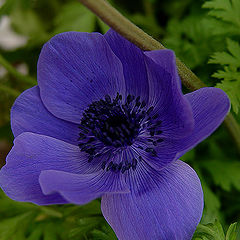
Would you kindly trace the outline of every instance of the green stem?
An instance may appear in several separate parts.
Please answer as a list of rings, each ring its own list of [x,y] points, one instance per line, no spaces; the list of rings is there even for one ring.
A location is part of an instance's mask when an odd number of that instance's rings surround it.
[[[49,216],[60,218],[64,217],[63,216],[63,214],[59,211],[53,208],[54,207],[46,206],[41,206],[30,203],[23,203],[19,202],[18,204],[23,204],[23,207],[27,207],[29,209],[43,213]]]
[[[80,2],[88,8],[94,13],[103,21],[113,29],[131,42],[133,43],[143,50],[149,51],[153,50],[162,49],[166,49],[161,43],[154,39],[142,30],[135,25],[114,8],[105,0],[80,0]],[[206,86],[188,67],[177,58],[176,62],[178,69],[179,74],[183,83],[189,90],[194,91],[198,89]],[[239,137],[240,129],[238,124],[231,113],[229,113],[225,120],[225,125],[230,133],[240,153],[240,141]]]
[[[0,92],[4,92],[7,93],[16,98],[21,94],[20,92],[14,89],[13,89],[1,84],[0,87]]]
[[[240,128],[237,122],[234,117],[230,112],[226,117],[224,121],[224,123],[228,131],[235,143],[238,148],[239,154],[240,152]]]
[[[0,64],[14,77],[22,82],[24,82],[31,85],[31,86],[36,85],[36,81],[32,78],[28,76],[26,76],[17,71],[6,59],[5,60],[1,54],[0,56]]]
[[[49,216],[50,216],[58,218],[62,218],[63,216],[64,215],[60,212],[50,207],[40,206],[38,206],[40,210]]]

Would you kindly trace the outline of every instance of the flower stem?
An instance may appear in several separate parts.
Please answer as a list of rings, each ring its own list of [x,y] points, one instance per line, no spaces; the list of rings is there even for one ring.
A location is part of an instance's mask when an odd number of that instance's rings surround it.
[[[228,131],[235,143],[238,148],[238,152],[240,153],[240,128],[237,122],[234,117],[230,112],[226,117],[224,121],[224,123]]]
[[[9,62],[5,59],[4,58],[1,54],[0,57],[0,64],[14,77],[22,82],[24,82],[32,86],[35,85],[36,85],[36,81],[32,78],[30,76],[26,76],[17,71]]]
[[[94,13],[103,21],[113,29],[131,42],[133,43],[143,50],[149,51],[153,50],[162,49],[166,49],[161,43],[154,39],[149,35],[135,25],[114,8],[105,0],[80,0],[80,2],[88,8]],[[177,58],[176,62],[178,69],[179,74],[183,83],[189,90],[194,91],[200,88],[207,86],[183,63]],[[240,154],[240,138],[239,140],[240,132],[240,127],[231,113],[230,112],[224,121],[225,125],[230,133],[236,145]]]
[[[16,90],[1,84],[0,87],[0,92],[4,92],[7,93],[16,98],[21,94],[20,92]]]
[[[63,216],[62,213],[50,207],[42,206],[37,206],[40,210],[49,216],[60,218],[64,217]]]

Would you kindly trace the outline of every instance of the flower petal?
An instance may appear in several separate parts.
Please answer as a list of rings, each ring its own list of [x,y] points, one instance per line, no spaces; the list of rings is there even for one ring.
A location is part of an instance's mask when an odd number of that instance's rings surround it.
[[[102,196],[105,193],[114,193],[129,192],[126,184],[123,180],[121,175],[111,172],[106,172],[102,170],[98,172],[90,174],[76,174],[59,171],[51,170],[41,171],[39,181],[44,194],[52,194],[57,192],[61,194],[66,200],[72,203],[79,204],[85,204],[90,201],[97,198]]]
[[[142,100],[148,101],[148,89],[149,91],[148,82],[146,68],[144,60],[144,52],[132,43],[127,40],[114,31],[115,30],[110,29],[104,36],[111,48],[115,54],[121,61],[123,66],[126,88],[128,94],[132,94],[136,96],[141,96]]]
[[[60,170],[73,173],[84,173],[88,171],[89,165],[88,160],[84,153],[81,152],[78,147],[53,138],[32,133],[23,133],[17,137],[14,142],[14,146],[8,155],[6,160],[7,164],[1,168],[0,175],[0,185],[4,192],[11,198],[18,201],[27,201],[39,204],[46,204],[67,203],[59,194],[52,194],[47,196],[43,194],[38,181],[40,172],[44,170]]]
[[[20,95],[16,100],[11,110],[11,125],[14,136],[16,137],[24,132],[31,132],[39,134],[44,135],[50,136],[67,142],[75,145],[79,144],[77,140],[79,136],[78,134],[79,132],[78,125],[57,118],[48,111],[43,104],[40,97],[39,91],[39,87],[37,86],[27,90]]]
[[[162,66],[158,64],[149,57],[145,56],[145,60],[147,68],[149,84],[149,105],[154,106],[154,110],[158,115],[160,120],[162,121],[161,126],[162,133],[161,136],[165,138],[179,139],[190,134],[192,132],[194,125],[194,119],[193,119],[191,107],[189,103],[182,93],[180,85],[179,80],[174,72],[168,73]]]
[[[168,49],[163,49],[161,50],[146,51],[145,54],[145,55],[152,59],[152,60],[158,64],[177,79],[181,88],[181,82],[180,77],[179,77],[177,68],[176,63],[175,55],[173,51]]]
[[[178,140],[169,141],[169,147],[165,147],[169,153],[172,150],[178,152],[178,158],[184,154],[206,138],[213,133],[216,129],[222,122],[230,109],[230,103],[229,99],[226,94],[222,90],[217,88],[208,87],[206,88],[202,88],[198,90],[191,93],[185,95],[186,98],[192,106],[193,114],[195,122],[195,126],[194,130],[191,135],[185,138]]]
[[[203,194],[199,178],[192,168],[185,163],[178,160],[160,172],[156,172],[152,176],[147,179],[142,179],[142,183],[145,184],[146,191],[139,190],[128,194],[107,194],[102,197],[102,211],[104,216],[115,232],[119,240],[147,240],[151,239],[172,240],[190,240],[202,215],[203,205]]]
[[[146,141],[145,140],[146,144],[145,146],[142,142],[138,144],[138,141],[135,141],[133,145],[130,147],[134,150],[132,150],[132,155],[133,155],[135,159],[147,162],[149,165],[158,170],[160,170],[170,163],[177,159],[177,152],[171,151],[168,152],[168,151],[164,149],[164,146],[167,144],[163,143],[160,143],[157,145],[161,147],[158,147],[154,148],[156,151],[156,155],[146,151],[145,149],[149,148],[149,145],[147,145],[148,142]],[[141,146],[144,148],[142,149],[137,146]],[[165,145],[162,146],[162,144],[165,144]]]
[[[45,44],[41,52],[38,63],[38,81],[40,89],[41,98],[44,104],[51,113],[62,119],[76,123],[80,122],[83,110],[93,101],[99,100],[108,94],[112,97],[116,96],[117,92],[124,93],[125,87],[122,64],[112,51],[103,35],[96,33],[67,32],[54,36],[49,42]]]

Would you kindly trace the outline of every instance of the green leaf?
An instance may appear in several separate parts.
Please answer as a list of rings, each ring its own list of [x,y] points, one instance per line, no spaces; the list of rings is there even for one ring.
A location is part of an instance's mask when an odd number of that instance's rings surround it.
[[[180,56],[184,63],[191,68],[195,68],[201,65],[207,61],[209,57],[209,53],[216,51],[215,49],[220,49],[223,44],[222,42],[222,38],[218,37],[212,35],[212,28],[215,28],[215,26],[209,27],[208,24],[208,18],[206,18],[202,15],[191,15],[181,20],[176,19],[172,19],[168,22],[167,29],[168,35],[163,41],[166,46],[167,47],[174,50],[178,56]]]
[[[203,216],[201,220],[202,223],[206,223],[214,221],[215,219],[220,217],[220,208],[221,204],[219,199],[218,197],[205,182],[201,179],[202,186],[204,195],[204,207]]]
[[[230,225],[226,234],[226,240],[237,240],[237,223],[234,223]]]
[[[58,238],[56,228],[54,222],[52,223],[46,224],[44,228],[43,239],[44,240],[58,240]]]
[[[211,174],[215,184],[219,186],[226,191],[230,191],[231,190],[233,186],[238,190],[240,191],[240,162],[238,161],[230,161],[210,160],[212,161],[205,162],[200,165],[203,167]]]
[[[19,8],[16,8],[13,12],[12,10],[11,16],[12,26],[16,32],[23,35],[28,37],[28,42],[29,46],[34,46],[39,44],[43,44],[45,42],[49,39],[49,34],[46,32],[45,27],[42,22],[37,15],[32,9],[28,9],[24,10]]]
[[[210,61],[209,59],[209,63],[213,63],[223,65],[230,65],[233,67],[240,67],[240,44],[228,38],[226,41],[227,45],[227,48],[229,52],[217,52],[212,55]]]
[[[158,24],[156,20],[152,15],[148,16],[146,16],[138,13],[133,15],[128,15],[129,19],[135,24],[145,31],[146,32],[147,32],[152,36],[157,38],[163,31],[159,24]]]
[[[101,216],[101,206],[100,201],[96,200],[93,201],[85,205],[80,206],[72,205],[68,206],[68,207],[63,209],[64,215],[64,216],[68,217],[69,216],[79,219],[82,217],[97,216],[97,215]]]
[[[9,14],[14,7],[15,3],[16,0],[8,0],[4,2],[4,3],[0,8],[0,16],[4,15]]]
[[[214,77],[222,80],[222,82],[217,84],[216,87],[220,88],[225,91],[228,95],[231,101],[232,106],[235,113],[238,114],[238,113],[240,106],[240,96],[239,92],[240,86],[240,70],[239,72],[240,64],[240,47],[239,43],[230,39],[227,39],[227,46],[228,52],[217,52],[211,56],[209,63],[219,64],[223,66],[223,70],[219,70],[212,75]]]
[[[101,20],[102,19],[97,18],[97,22],[99,25],[102,32],[102,33],[106,33],[109,29],[110,27]]]
[[[93,239],[96,240],[112,240],[112,238],[110,237],[105,233],[99,230],[93,230],[92,233]]]
[[[102,217],[85,217],[87,218],[82,218],[77,221],[77,223],[74,228],[72,228],[69,234],[69,237],[74,239],[76,238],[78,239],[85,236],[87,234],[96,228],[98,228],[102,223]]]
[[[195,157],[195,149],[193,149],[184,154],[181,158],[181,160],[185,162],[189,162],[193,161],[193,160]]]
[[[215,221],[215,219],[221,219],[220,209],[221,205],[220,199],[218,197],[212,190],[207,182],[206,183],[206,178],[205,174],[203,175],[199,168],[201,165],[201,169],[204,162],[205,161],[202,161],[198,163],[198,167],[195,163],[194,165],[194,168],[196,171],[200,179],[203,191],[204,199],[204,204],[203,215],[201,221],[202,224],[207,224],[207,223]]]
[[[62,7],[61,11],[60,9],[60,14],[56,17],[55,22],[56,30],[55,28],[54,34],[55,34],[68,31],[93,32],[95,27],[96,22],[96,18],[94,14],[78,2],[70,2]]]
[[[230,69],[226,68],[225,71],[219,71],[212,76],[219,78],[225,76],[225,79],[226,80],[221,83],[219,83],[215,86],[218,88],[220,88],[227,93],[231,101],[233,111],[237,114],[238,114],[240,106],[240,96],[239,92],[240,86],[240,78],[239,73],[235,73],[228,70]],[[229,79],[230,77],[233,81],[230,80],[230,85],[229,83],[226,79]],[[237,78],[234,77],[238,76],[237,77]]]
[[[203,4],[203,8],[207,8],[212,9],[209,11],[209,15],[213,16],[222,20],[226,22],[230,23],[234,25],[238,28],[240,28],[240,1],[238,0],[210,0],[212,1],[208,1]]]
[[[222,226],[216,219],[214,223],[210,223],[205,225],[201,224],[199,224],[195,233],[194,234],[193,240],[225,240],[225,235]]]
[[[23,214],[15,217],[9,218],[5,220],[1,221],[0,228],[0,239],[3,240],[8,240],[12,238],[15,235],[19,228],[20,228],[24,231],[27,224],[32,218],[32,213],[30,212]],[[19,236],[19,233],[18,234]]]
[[[117,240],[117,238],[115,234],[111,228],[108,224],[107,224],[103,226],[101,230],[97,230],[95,229],[91,232],[91,236],[92,236],[94,240]]]
[[[64,240],[68,239],[75,240],[83,240],[88,239],[84,237],[90,236],[92,231],[96,229],[104,229],[101,227],[107,225],[101,213],[100,202],[99,200],[95,200],[85,205],[80,206],[72,205],[67,205],[39,206],[34,204],[14,201],[8,198],[0,190],[0,239],[3,240]],[[111,236],[111,227],[109,231],[102,230],[109,236]]]
[[[215,38],[217,37],[221,37],[221,39],[224,39],[226,35],[228,37],[238,35],[240,34],[239,28],[234,25],[231,24],[223,21],[220,19],[215,18],[210,16],[209,16],[205,18],[205,28],[208,28],[211,32],[211,36]],[[217,50],[216,46],[215,49],[216,50]]]
[[[30,235],[28,236],[27,240],[40,240],[43,234],[43,230],[41,225],[38,225],[38,226],[34,228]]]

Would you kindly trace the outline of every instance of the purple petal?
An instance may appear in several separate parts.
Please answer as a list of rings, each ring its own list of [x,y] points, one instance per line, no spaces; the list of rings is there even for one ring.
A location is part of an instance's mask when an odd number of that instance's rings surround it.
[[[43,194],[38,181],[40,172],[44,170],[56,170],[74,173],[83,173],[88,171],[89,165],[86,156],[80,151],[78,147],[53,138],[32,133],[23,133],[17,137],[14,142],[14,146],[8,155],[6,161],[6,165],[0,170],[0,185],[4,192],[11,198],[18,201],[26,201],[41,204],[46,204],[67,203],[59,194],[52,194],[47,196]]]
[[[173,51],[168,49],[164,49],[162,50],[147,51],[146,50],[145,55],[149,57],[155,62],[158,64],[168,72],[172,74],[178,81],[181,88],[181,82],[180,77],[179,77],[177,68],[176,63],[175,55]]]
[[[126,88],[128,94],[132,94],[136,96],[141,96],[142,100],[148,101],[148,82],[146,68],[144,60],[144,55],[143,51],[111,29],[104,35],[111,48],[115,54],[121,61],[123,66]]]
[[[156,172],[152,175],[145,179],[140,178],[145,189],[144,191],[135,189],[135,193],[127,194],[107,194],[102,197],[102,211],[104,216],[115,232],[119,240],[129,240],[136,239],[147,240],[151,239],[172,240],[190,240],[201,218],[203,207],[203,194],[199,178],[191,167],[182,161],[177,161],[168,167],[160,172]],[[135,185],[139,185],[138,181]]]
[[[154,106],[154,110],[159,116],[159,120],[162,120],[161,127],[162,132],[161,136],[165,138],[179,139],[190,134],[193,130],[194,124],[191,107],[189,103],[182,93],[178,78],[176,75],[175,71],[170,73],[165,70],[162,66],[158,64],[150,58],[146,56],[145,59],[147,68],[149,84],[149,105]],[[174,55],[172,53],[168,55],[170,59],[170,57],[174,58]]]
[[[49,42],[45,44],[41,52],[38,63],[38,79],[42,101],[49,111],[57,117],[71,122],[78,123],[80,122],[83,110],[91,103],[102,98],[107,94],[112,97],[116,96],[117,92],[124,93],[125,89],[125,84],[122,65],[120,61],[112,51],[103,35],[96,33],[67,32],[54,36]]]
[[[171,151],[170,152],[166,151],[165,152],[164,146],[166,146],[165,142],[157,144],[161,147],[154,148],[157,150],[157,154],[156,156],[151,153],[152,152],[147,152],[145,149],[152,147],[147,144],[148,142],[146,141],[145,140],[146,144],[144,144],[141,142],[135,141],[133,145],[131,146],[132,150],[131,152],[135,159],[139,160],[139,156],[141,159],[141,160],[147,162],[147,164],[148,164],[154,168],[159,170],[163,168],[168,164],[172,162],[177,159],[177,152]],[[143,147],[143,149],[138,148],[139,145]]]
[[[111,172],[106,172],[102,170],[98,172],[90,174],[76,174],[59,171],[48,170],[41,172],[39,180],[41,186],[44,194],[51,194],[57,192],[61,194],[66,200],[72,203],[79,204],[85,204],[90,201],[97,198],[102,196],[105,192],[109,193],[129,192],[126,183],[122,180],[122,175]]]
[[[171,150],[179,152],[178,156],[181,156],[194,147],[200,142],[202,141],[214,132],[216,129],[222,122],[230,109],[230,103],[229,99],[225,93],[220,89],[207,87],[209,88],[202,88],[198,90],[191,93],[185,95],[186,99],[188,100],[192,107],[195,123],[195,127],[193,133],[189,136],[180,140],[169,141],[169,146],[168,151],[172,151]]]
[[[32,88],[27,90],[20,95],[16,100],[11,110],[11,125],[14,136],[16,137],[24,132],[31,132],[43,135],[45,135],[65,141],[72,144],[77,145],[79,141],[77,141],[79,132],[78,125],[57,118],[48,111],[43,104],[40,97],[39,92],[39,88],[40,87],[36,86]]]

